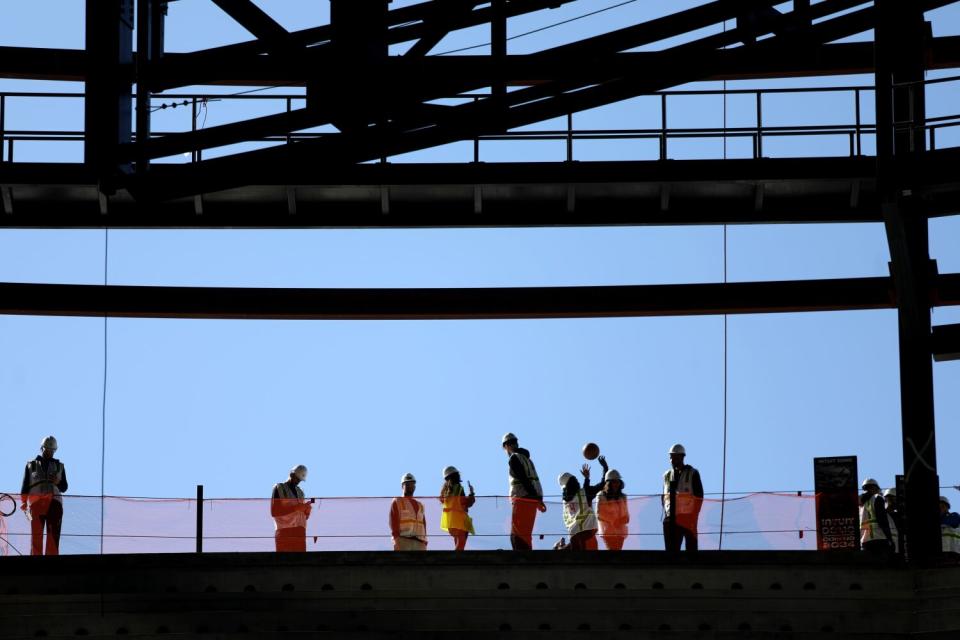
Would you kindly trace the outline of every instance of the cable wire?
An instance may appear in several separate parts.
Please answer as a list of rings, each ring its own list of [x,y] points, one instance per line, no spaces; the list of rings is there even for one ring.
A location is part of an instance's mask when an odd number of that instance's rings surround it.
[[[100,553],[103,554],[104,550],[103,544],[105,525],[105,458],[107,395],[108,371],[108,315],[105,310],[103,326],[103,379],[101,413],[101,471],[100,486],[101,490],[100,537]],[[104,234],[103,284],[106,289],[108,283],[109,233],[109,227],[105,227]]]
[[[726,477],[728,430],[728,314],[724,313],[723,318],[723,426],[722,459],[721,504],[718,549],[722,551],[726,497]],[[727,81],[724,77],[723,84],[723,92],[722,96],[723,102],[722,112],[724,133],[722,137],[723,149],[723,159],[727,160],[727,137],[726,132],[728,123],[727,110]],[[726,284],[728,279],[727,268],[727,224],[724,222],[722,235],[723,277],[723,283]],[[722,27],[725,34],[727,30],[727,23],[725,19]]]
[[[513,40],[551,29],[615,9],[637,2],[639,0],[625,0],[622,2],[612,5],[577,16],[550,24],[525,32],[514,35],[506,38],[507,42]],[[449,50],[435,54],[433,54],[439,56],[491,46],[490,42]]]

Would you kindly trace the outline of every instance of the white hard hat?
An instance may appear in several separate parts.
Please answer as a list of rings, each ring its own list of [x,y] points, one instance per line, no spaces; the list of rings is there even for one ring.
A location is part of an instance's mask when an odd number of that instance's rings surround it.
[[[558,477],[558,482],[561,488],[565,487],[570,479],[575,477],[572,474],[565,472]]]
[[[861,485],[862,488],[865,488],[869,486],[875,486],[879,489],[879,484],[876,479],[868,477],[864,479]]]
[[[48,449],[52,451],[56,451],[58,447],[57,441],[54,436],[51,435],[44,438],[41,443],[41,448]]]
[[[948,498],[944,496],[940,496],[939,499],[940,502],[945,504],[949,509],[951,506],[950,502]]]
[[[886,497],[896,497],[896,489],[892,488],[883,491],[883,496]]]
[[[518,439],[516,435],[511,432],[508,432],[502,436],[502,445],[507,443],[511,441],[517,441]]]
[[[685,455],[685,449],[682,444],[678,444],[671,446],[668,452],[670,454],[676,454]]]
[[[618,480],[622,481],[622,476],[618,471],[614,469],[609,469],[611,470],[607,471],[604,477],[604,481]]]
[[[442,474],[444,479],[446,479],[452,475],[459,472],[457,468],[453,466],[448,466],[443,469]]]
[[[291,469],[290,473],[296,477],[301,481],[305,481],[307,477],[308,470],[306,466],[301,464]]]
[[[408,472],[403,475],[401,479],[401,483],[412,482],[416,483],[416,479],[413,474]]]

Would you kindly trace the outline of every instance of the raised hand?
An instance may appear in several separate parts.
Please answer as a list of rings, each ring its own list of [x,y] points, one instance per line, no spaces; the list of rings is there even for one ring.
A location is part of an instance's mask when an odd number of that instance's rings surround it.
[[[607,465],[606,459],[604,455],[600,455],[598,458],[598,462],[605,471],[608,467],[608,463]]]
[[[581,473],[585,478],[589,478],[590,476],[590,467],[588,464],[584,463],[581,468]]]

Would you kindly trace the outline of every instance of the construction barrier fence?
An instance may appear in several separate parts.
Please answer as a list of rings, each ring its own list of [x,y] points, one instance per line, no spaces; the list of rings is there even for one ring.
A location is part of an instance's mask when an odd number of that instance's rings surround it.
[[[192,553],[198,549],[198,503],[202,512],[202,548],[204,552],[274,551],[275,545],[270,499],[205,499],[108,497],[64,495],[60,550],[62,554]],[[816,550],[815,497],[812,493],[787,493],[754,493],[719,499],[704,499],[698,522],[700,549],[789,550]],[[394,549],[388,519],[393,497],[316,497],[306,529],[306,551],[374,551]],[[478,496],[469,512],[477,534],[469,536],[466,550],[510,549],[511,499],[500,496]],[[659,495],[628,497],[629,531],[622,547],[626,550],[663,550],[662,502]],[[0,555],[30,555],[32,523],[20,508],[20,496],[11,493],[1,513],[11,512],[10,503],[19,507],[0,519]],[[563,523],[560,497],[546,497],[547,512],[537,514],[533,538],[533,549],[552,549],[562,536],[570,540]],[[453,550],[452,537],[440,528],[442,505],[438,497],[416,497],[425,507],[429,550]]]

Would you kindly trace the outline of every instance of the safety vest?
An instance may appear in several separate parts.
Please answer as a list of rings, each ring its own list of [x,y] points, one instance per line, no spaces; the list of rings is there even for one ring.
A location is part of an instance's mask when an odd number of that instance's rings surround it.
[[[29,488],[27,493],[31,496],[35,496],[52,495],[54,500],[62,502],[62,495],[57,485],[62,479],[63,466],[57,459],[50,459],[46,471],[42,468],[41,460],[35,459],[28,462]]]
[[[960,553],[960,530],[945,524],[941,524],[942,548],[942,552]]]
[[[397,509],[399,518],[398,535],[404,538],[415,538],[425,543],[427,541],[427,537],[424,508],[421,502],[411,498],[395,498],[393,503],[397,504]]]
[[[871,495],[859,509],[861,534],[861,544],[874,540],[887,540],[887,537],[881,528],[876,513],[875,501],[876,496]]]
[[[443,498],[443,506],[440,525],[442,530],[447,531],[451,529],[472,532],[472,523],[470,518],[467,514],[463,499],[464,494],[463,485],[457,484],[450,494]]]
[[[531,460],[525,455],[518,452],[514,452],[514,456],[518,458],[530,483],[537,492],[537,496],[528,496],[527,492],[519,479],[509,475],[510,497],[542,497],[543,493],[535,467]]]
[[[275,527],[277,530],[297,527],[306,528],[307,516],[302,510],[297,510],[286,514],[274,517],[275,523]],[[287,482],[277,483],[274,488],[280,496],[280,498],[283,502],[283,506],[287,507],[291,506],[295,503],[300,504],[304,502],[304,495],[302,491],[299,487],[295,487],[291,488]]]
[[[697,506],[702,499],[693,495],[693,474],[695,470],[692,466],[686,465],[681,469],[679,474],[675,474],[675,470],[672,468],[665,472],[663,479],[663,505],[665,517],[668,517],[671,512],[670,483],[676,479],[676,496],[677,502],[675,516],[688,516],[694,514],[698,511]]]
[[[573,499],[564,502],[563,509],[563,521],[568,533],[572,536],[583,531],[597,530],[597,522],[596,517],[583,489],[580,489]]]
[[[599,524],[599,530],[601,534],[626,535],[629,519],[628,502],[626,497],[615,499],[608,499],[602,493],[597,495],[596,506],[596,512]]]

